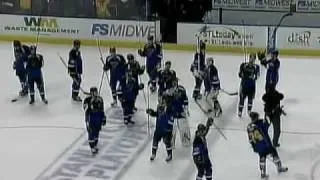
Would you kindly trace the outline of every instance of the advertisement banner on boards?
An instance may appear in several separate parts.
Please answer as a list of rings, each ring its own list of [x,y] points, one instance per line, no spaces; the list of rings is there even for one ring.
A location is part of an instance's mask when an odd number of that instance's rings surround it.
[[[297,12],[320,12],[320,0],[297,0],[296,7]]]
[[[0,25],[0,34],[5,35],[37,36],[37,35],[49,37],[64,38],[95,39],[99,36],[100,39],[107,40],[139,41],[145,41],[149,35],[155,35],[155,22],[111,20],[90,19],[70,18],[44,17],[36,16],[7,15],[0,15],[1,20]]]
[[[320,29],[314,28],[290,28],[280,27],[277,32],[277,48],[292,49],[319,49],[320,47]]]
[[[272,11],[278,11],[280,10],[287,11],[291,8],[290,7],[291,0],[214,0],[213,6],[216,8],[222,7],[221,8],[240,10],[238,9],[247,10],[256,10],[258,9]]]
[[[196,35],[199,35],[201,40],[203,40],[209,44],[218,46],[235,47],[242,47],[244,38],[246,43],[246,47],[254,47],[265,48],[267,41],[267,27],[249,26],[245,26],[245,35],[244,32],[244,26],[217,25],[211,24],[210,25],[200,24],[192,24],[178,23],[177,28],[177,44],[196,44]]]

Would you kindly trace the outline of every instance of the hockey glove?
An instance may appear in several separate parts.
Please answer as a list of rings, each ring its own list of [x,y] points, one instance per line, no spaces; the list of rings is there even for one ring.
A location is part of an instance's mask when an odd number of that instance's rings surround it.
[[[153,109],[149,108],[147,110],[146,108],[146,113],[150,115],[151,114],[155,113]]]
[[[140,90],[144,89],[144,85],[145,84],[141,83],[139,85],[139,90]]]
[[[208,118],[206,125],[208,127],[212,126],[212,125],[214,121],[214,119],[212,118]]]
[[[139,75],[142,75],[144,73],[145,69],[145,65],[142,65],[139,71]]]
[[[260,62],[263,61],[267,60],[266,59],[266,55],[264,50],[263,52],[259,51],[257,54],[258,58]]]
[[[105,114],[102,120],[102,125],[105,126],[106,124],[106,117]]]
[[[138,49],[138,54],[141,56],[145,56],[144,51],[142,49]]]

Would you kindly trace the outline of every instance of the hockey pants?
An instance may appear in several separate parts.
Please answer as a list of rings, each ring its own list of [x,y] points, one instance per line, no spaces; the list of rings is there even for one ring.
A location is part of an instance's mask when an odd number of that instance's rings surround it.
[[[212,180],[212,167],[211,163],[209,159],[208,159],[203,163],[195,163],[198,171],[196,178],[196,180],[202,180],[203,176],[207,177],[206,178],[206,180]]]
[[[152,154],[156,154],[158,147],[158,145],[161,140],[162,139],[166,147],[167,153],[168,155],[172,155],[172,148],[171,144],[172,136],[172,132],[170,131],[171,132],[167,132],[164,134],[165,133],[160,133],[156,130],[154,133],[153,139]]]
[[[266,174],[266,159],[268,155],[271,155],[273,159],[273,161],[276,166],[278,170],[282,167],[281,161],[278,154],[277,150],[273,147],[269,147],[271,148],[265,153],[259,153],[259,165],[261,172],[261,174]]]
[[[255,95],[255,90],[251,92],[241,92],[240,90],[239,100],[238,111],[241,112],[242,112],[242,111],[244,107],[244,103],[246,98],[248,98],[247,110],[248,112],[252,110],[253,102]]]
[[[131,120],[134,113],[133,110],[135,102],[134,100],[132,101],[130,100],[129,102],[128,100],[121,103],[123,109],[123,113],[124,123],[126,124],[131,121],[133,120]]]
[[[175,142],[177,131],[179,131],[180,138],[181,140],[181,144],[184,146],[189,146],[191,143],[191,136],[190,129],[189,125],[188,120],[187,118],[177,118],[176,120],[175,118],[173,129],[172,146],[173,147],[175,147]]]
[[[24,72],[17,72],[16,75],[18,76],[21,86],[21,92],[27,94],[28,92],[28,87],[27,74]]]
[[[149,67],[148,69],[147,67],[147,72],[149,77],[149,81],[148,86],[150,83],[152,87],[156,87],[157,78],[158,76],[158,72],[156,67]]]
[[[195,79],[195,85],[193,93],[193,98],[195,98],[199,96],[200,95],[201,87],[203,80],[202,79],[198,77],[194,77]]]
[[[79,94],[80,87],[82,79],[81,78],[80,73],[79,75],[73,76],[72,77],[73,81],[72,86],[72,97],[74,98],[78,96]]]
[[[269,116],[271,122],[273,126],[273,144],[274,146],[278,144],[279,144],[279,139],[281,131],[281,125],[280,118],[280,114],[276,113],[278,114],[273,114]]]
[[[87,123],[88,139],[89,145],[91,149],[97,146],[99,137],[99,134],[101,129],[101,125],[93,124],[90,123],[90,120],[86,121]]]
[[[42,76],[41,76],[37,78],[28,78],[28,84],[30,95],[31,100],[34,100],[35,91],[34,88],[34,84],[36,83],[38,89],[41,97],[43,99],[45,99],[44,84]]]

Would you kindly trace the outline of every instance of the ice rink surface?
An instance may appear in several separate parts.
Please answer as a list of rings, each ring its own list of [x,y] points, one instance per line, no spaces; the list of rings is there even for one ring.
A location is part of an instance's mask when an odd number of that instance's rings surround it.
[[[11,43],[1,43],[0,48],[1,59],[0,64],[1,83],[0,94],[1,103],[0,140],[1,144],[0,153],[0,180],[22,180],[49,179],[42,176],[49,169],[55,166],[56,162],[66,157],[64,153],[75,146],[79,138],[84,136],[85,130],[83,114],[81,104],[71,102],[71,82],[64,67],[57,56],[58,51],[66,60],[71,46],[56,46],[40,44],[38,52],[44,55],[45,64],[43,69],[46,91],[49,104],[45,106],[36,94],[36,105],[30,106],[27,99],[23,99],[14,103],[10,102],[11,98],[15,97],[20,89],[19,83],[12,68],[13,52]],[[283,104],[288,115],[282,118],[282,133],[280,143],[279,153],[283,163],[289,167],[289,173],[278,175],[272,162],[268,161],[267,170],[272,180],[320,180],[320,124],[319,115],[320,95],[320,75],[319,71],[320,61],[315,59],[308,59],[282,58],[280,53],[281,63],[278,90],[284,93],[285,97]],[[207,140],[213,167],[213,180],[259,180],[258,156],[254,154],[248,142],[245,128],[249,121],[246,110],[242,119],[237,118],[237,109],[238,97],[221,93],[219,98],[223,111],[223,116],[214,122],[220,127],[227,138],[226,140],[213,128],[208,135]],[[196,170],[191,157],[191,148],[182,148],[178,138],[172,161],[168,165],[165,161],[165,148],[163,144],[159,145],[158,156],[154,162],[150,163],[151,143],[149,139],[146,144],[132,160],[129,166],[124,167],[117,178],[123,180],[195,180]],[[222,55],[210,53],[206,55],[215,57],[215,64],[219,71],[221,86],[228,91],[237,91],[239,86],[238,69],[244,56]],[[98,48],[94,47],[82,47],[81,51],[84,62],[84,70],[82,87],[87,90],[92,86],[99,86],[102,73],[102,65],[99,58]],[[176,71],[182,85],[187,89],[187,94],[191,97],[194,84],[189,68],[194,54],[190,52],[182,52],[164,51],[164,59],[172,61],[172,68]],[[206,118],[190,97],[190,113],[189,122],[193,134],[198,123],[205,122]],[[263,113],[263,107],[261,97],[264,90],[265,69],[261,68],[261,77],[257,83],[257,91],[254,103],[254,110]],[[102,90],[102,94],[107,109],[110,105],[110,90],[105,81]],[[137,108],[144,110],[146,105],[141,91],[137,101]],[[151,95],[150,100],[151,107],[156,107],[156,95]],[[88,178],[74,176],[67,180],[87,180],[96,178]],[[147,121],[147,118],[141,111],[139,121]],[[126,50],[118,49],[119,53],[137,52],[135,50]],[[138,61],[144,65],[144,60],[138,57]],[[147,76],[143,75],[142,79],[146,84]],[[105,56],[108,50],[103,48]],[[151,124],[155,121],[151,117]],[[119,119],[119,126],[123,122]],[[91,161],[95,161],[93,156]]]

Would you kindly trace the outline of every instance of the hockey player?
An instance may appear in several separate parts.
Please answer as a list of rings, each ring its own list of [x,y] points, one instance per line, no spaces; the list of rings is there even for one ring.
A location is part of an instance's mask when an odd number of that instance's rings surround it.
[[[27,78],[26,63],[27,59],[30,54],[30,50],[28,46],[24,45],[22,45],[20,41],[16,40],[15,39],[13,43],[15,60],[13,64],[13,68],[15,71],[15,72],[19,79],[21,86],[21,91],[19,92],[19,96],[26,96],[28,93]]]
[[[73,43],[73,48],[70,50],[69,55],[68,68],[68,72],[72,79],[73,79],[72,88],[72,99],[75,101],[80,102],[82,101],[80,97],[79,96],[79,91],[82,79],[81,77],[83,69],[82,64],[82,59],[80,51],[80,41],[78,40],[74,40]]]
[[[279,74],[280,62],[278,58],[279,52],[278,50],[272,50],[271,53],[271,57],[268,61],[266,58],[266,56],[265,52],[258,52],[258,57],[260,62],[263,66],[267,68],[266,79],[265,90],[268,91],[268,88],[276,88],[277,82],[278,84]]]
[[[251,110],[252,110],[253,102],[255,96],[256,88],[256,81],[258,77],[259,71],[258,67],[254,62],[256,58],[256,54],[250,54],[248,63],[242,63],[240,67],[239,74],[238,74],[241,79],[240,89],[239,98],[238,112],[238,116],[241,117],[244,106],[245,99],[248,98],[248,102],[247,107],[248,114],[250,114]]]
[[[172,105],[172,112],[174,112],[174,117],[175,119],[173,129],[173,133],[172,144],[173,148],[175,146],[175,142],[177,130],[179,130],[180,137],[182,145],[185,146],[189,146],[191,142],[191,138],[190,129],[187,117],[189,113],[188,106],[188,99],[186,91],[184,87],[180,85],[178,85],[178,81],[177,79],[173,82],[173,86]]]
[[[193,143],[193,153],[192,151],[193,160],[197,168],[198,172],[196,178],[196,180],[202,180],[203,176],[205,176],[207,180],[212,180],[212,166],[209,155],[207,146],[206,137],[211,125],[213,124],[213,119],[209,118],[207,121],[206,125],[202,124],[199,124],[195,133],[195,137]]]
[[[126,65],[125,58],[121,55],[116,53],[116,49],[115,47],[111,47],[109,51],[110,53],[110,54],[106,59],[105,65],[104,66],[104,70],[106,71],[110,70],[110,80],[109,84],[112,92],[113,101],[111,104],[111,106],[115,106],[117,103],[117,84],[120,83],[121,85],[121,82],[124,78],[125,80],[125,63]]]
[[[265,103],[264,106],[265,116],[269,119],[273,126],[273,146],[275,147],[280,147],[279,140],[281,129],[281,124],[280,119],[281,115],[283,112],[282,108],[280,105],[280,101],[283,100],[284,96],[283,94],[279,92],[273,87],[269,87],[268,92],[263,95],[262,99]]]
[[[200,94],[202,82],[203,82],[203,77],[205,66],[205,51],[206,47],[205,43],[201,41],[200,44],[200,52],[197,52],[195,53],[193,63],[191,64],[190,71],[192,72],[195,79],[195,86],[193,92],[193,98],[196,99],[201,99],[201,94]]]
[[[138,91],[144,88],[144,84],[139,84],[136,82],[136,78],[133,77],[131,71],[128,71],[126,77],[125,81],[122,82],[124,83],[121,83],[118,90],[117,91],[118,96],[122,106],[123,111],[124,123],[126,125],[130,123],[133,124],[135,124],[135,122],[131,120],[134,113],[134,110],[136,98],[138,94]]]
[[[248,125],[247,130],[249,141],[255,153],[259,154],[260,162],[259,164],[261,173],[261,178],[264,179],[268,179],[268,175],[266,173],[266,159],[268,155],[271,155],[275,164],[277,168],[278,173],[280,173],[288,171],[288,167],[283,167],[277,151],[272,145],[269,134],[268,133],[269,124],[264,120],[263,119],[259,119],[259,114],[256,112],[251,112],[250,115],[252,122]]]
[[[151,162],[155,159],[158,147],[159,142],[160,142],[162,138],[165,145],[166,145],[167,155],[166,162],[168,162],[172,160],[172,147],[171,143],[172,139],[172,131],[174,122],[173,115],[171,109],[167,107],[167,105],[165,101],[161,101],[158,105],[157,110],[155,111],[151,109],[146,110],[147,114],[152,115],[150,116],[156,117],[156,128],[154,132],[152,147],[152,154],[150,158]]]
[[[220,87],[220,82],[217,68],[215,67],[213,58],[209,57],[211,58],[207,58],[207,65],[205,69],[204,70],[204,77],[203,75],[204,80],[205,92],[206,100],[211,103],[213,100],[214,115],[216,116],[220,116],[222,113],[222,109],[219,102],[217,98],[218,98]]]
[[[160,99],[165,91],[173,87],[173,81],[175,81],[177,77],[176,76],[176,72],[173,70],[171,70],[171,61],[167,61],[166,60],[164,69],[160,71],[159,76],[159,78],[158,82],[159,86],[158,94]]]
[[[160,44],[154,42],[154,37],[149,35],[147,44],[145,45],[143,49],[139,49],[138,52],[139,55],[143,57],[146,57],[146,64],[147,72],[149,76],[149,83],[147,84],[151,84],[150,88],[151,92],[155,92],[157,88],[156,85],[157,81],[158,73],[161,67],[162,53],[162,48]]]
[[[267,61],[267,68],[266,79],[266,83],[265,88],[267,92],[269,88],[275,88],[278,82],[279,76],[280,60],[279,62],[278,56],[279,52],[276,50],[275,50],[272,52],[271,59]]]
[[[127,61],[126,68],[126,72],[131,72],[133,78],[136,79],[137,84],[139,81],[139,75],[142,75],[143,74],[145,70],[145,66],[144,65],[140,66],[139,62],[136,60],[135,59],[134,55],[130,53],[131,54],[127,54]]]
[[[28,57],[26,66],[28,83],[29,90],[30,96],[30,100],[29,104],[34,104],[35,101],[34,96],[34,83],[36,83],[42,100],[46,105],[48,103],[47,99],[45,97],[44,83],[43,79],[42,70],[41,70],[43,66],[43,57],[41,54],[37,54],[36,51],[36,46],[32,46],[34,45],[30,46],[30,54]]]
[[[98,91],[96,87],[91,87],[90,90],[90,95],[84,99],[83,106],[84,112],[85,110],[85,119],[86,127],[88,134],[88,139],[89,145],[91,149],[92,154],[94,155],[98,153],[98,148],[97,146],[99,137],[99,133],[101,129],[101,127],[105,125],[106,123],[106,117],[104,111],[104,103],[102,97],[98,96]]]

